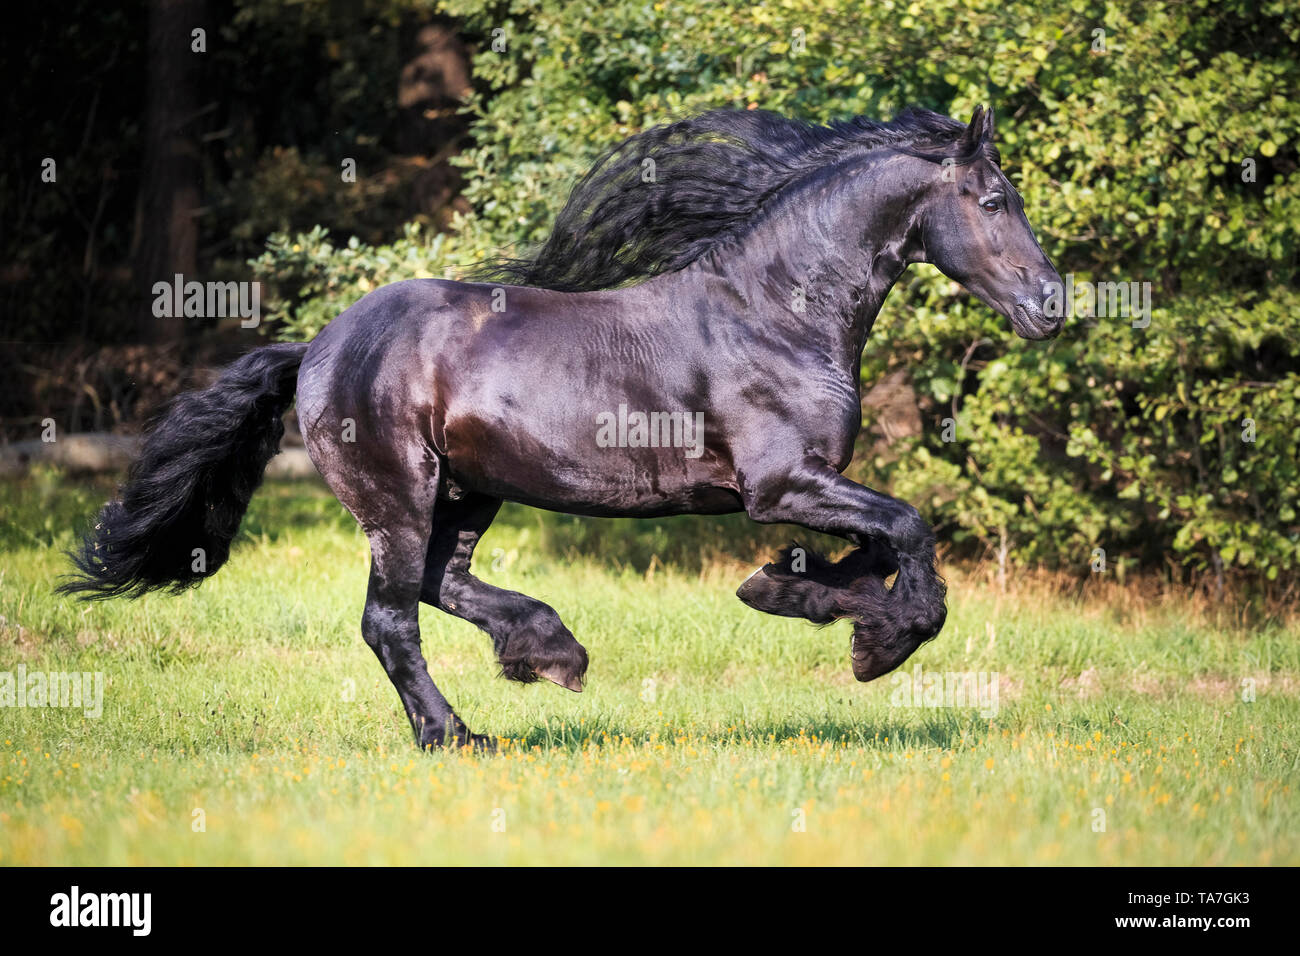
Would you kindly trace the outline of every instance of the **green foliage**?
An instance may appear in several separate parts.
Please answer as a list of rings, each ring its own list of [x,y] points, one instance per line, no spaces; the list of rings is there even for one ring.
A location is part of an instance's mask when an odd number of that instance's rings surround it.
[[[475,231],[468,226],[459,233],[428,234],[416,224],[406,225],[403,237],[392,244],[376,247],[352,237],[340,246],[331,241],[327,231],[320,227],[294,237],[278,234],[271,236],[264,254],[250,263],[259,279],[278,291],[276,297],[270,300],[264,313],[267,319],[278,324],[284,339],[311,338],[327,323],[372,288],[410,278],[453,277],[457,269],[483,257],[483,248],[476,248],[469,238]]]
[[[371,284],[420,273],[445,274],[487,252],[541,240],[574,179],[604,147],[651,124],[710,107],[761,107],[817,121],[855,114],[886,116],[913,102],[964,117],[981,101],[995,104],[1003,158],[1049,256],[1079,282],[1150,282],[1151,324],[1135,328],[1128,318],[1079,318],[1051,345],[1020,342],[1001,319],[930,268],[912,270],[888,301],[862,361],[866,382],[901,366],[909,371],[924,423],[921,436],[855,463],[855,476],[915,502],[959,547],[1087,572],[1094,547],[1106,549],[1109,563],[1167,566],[1181,574],[1232,569],[1263,581],[1295,581],[1300,574],[1298,427],[1300,315],[1295,291],[1298,209],[1297,153],[1300,10],[1287,2],[1012,2],[976,0],[949,9],[921,3],[790,0],[767,4],[446,0],[442,7],[480,40],[473,67],[481,89],[473,104],[475,146],[461,156],[472,214],[451,237],[408,237],[391,247],[332,246],[320,235],[275,238],[256,268],[281,291],[277,309],[288,335],[309,336]],[[943,441],[944,418],[956,421],[957,441]]]

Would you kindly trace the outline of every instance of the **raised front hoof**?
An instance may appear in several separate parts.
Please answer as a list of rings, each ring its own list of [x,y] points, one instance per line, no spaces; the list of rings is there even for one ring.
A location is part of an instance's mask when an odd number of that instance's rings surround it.
[[[782,614],[785,606],[784,593],[790,586],[789,578],[778,578],[774,572],[776,566],[769,564],[758,569],[740,585],[736,592],[737,597],[744,603],[754,609],[768,614]]]
[[[577,694],[582,691],[589,662],[588,651],[560,624],[558,628],[540,632],[534,628],[523,628],[512,634],[499,657],[501,675],[507,679],[523,683],[533,683],[542,677]]]
[[[925,641],[926,637],[915,634],[909,630],[891,633],[887,626],[855,622],[851,643],[851,660],[854,677],[860,682],[868,682],[884,675],[897,668]]]
[[[836,590],[827,586],[805,574],[794,572],[779,563],[771,563],[756,571],[736,590],[737,597],[748,606],[762,612],[779,616],[803,618],[819,624],[828,623],[841,615],[838,607]]]
[[[865,619],[877,611],[885,594],[884,578],[898,569],[890,551],[870,541],[867,547],[856,549],[834,563],[813,551],[795,545],[782,551],[777,560],[759,569],[737,589],[737,596],[751,608],[775,615],[802,618],[818,624],[825,624],[842,617]]]

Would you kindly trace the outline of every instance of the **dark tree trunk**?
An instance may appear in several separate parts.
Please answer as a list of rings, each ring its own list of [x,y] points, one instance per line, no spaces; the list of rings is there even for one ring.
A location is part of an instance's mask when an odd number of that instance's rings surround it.
[[[211,54],[192,51],[192,30],[208,26],[205,0],[150,0],[148,41],[149,79],[147,109],[144,123],[145,153],[140,206],[140,239],[135,264],[135,278],[141,303],[141,338],[160,343],[180,342],[186,332],[183,319],[154,317],[152,287],[157,281],[171,281],[176,272],[190,278],[197,269],[198,225],[195,215],[200,205],[202,170],[197,126],[200,110],[200,75],[205,58]]]

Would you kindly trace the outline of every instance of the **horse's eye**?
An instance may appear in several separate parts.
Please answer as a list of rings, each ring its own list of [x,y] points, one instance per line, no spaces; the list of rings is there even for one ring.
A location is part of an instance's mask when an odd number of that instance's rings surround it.
[[[999,203],[995,200],[991,199],[981,203],[981,208],[985,211],[991,213],[998,211],[999,207]]]

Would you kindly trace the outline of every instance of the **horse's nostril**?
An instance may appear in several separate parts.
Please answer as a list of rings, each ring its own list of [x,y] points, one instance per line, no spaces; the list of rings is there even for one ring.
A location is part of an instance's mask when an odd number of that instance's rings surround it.
[[[1016,305],[1024,314],[1030,318],[1041,321],[1044,315],[1043,301],[1039,299],[1026,296],[1017,296],[1015,300]]]

